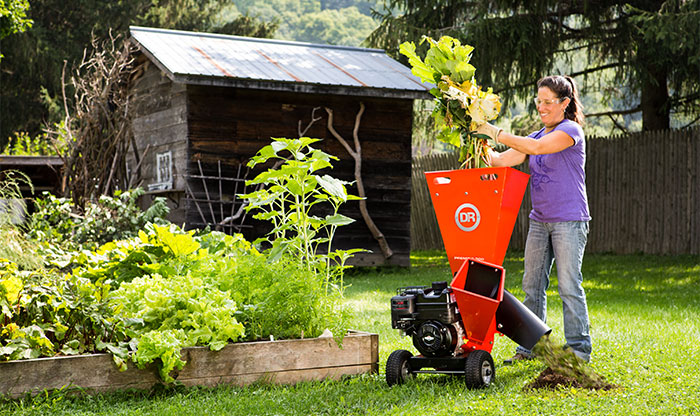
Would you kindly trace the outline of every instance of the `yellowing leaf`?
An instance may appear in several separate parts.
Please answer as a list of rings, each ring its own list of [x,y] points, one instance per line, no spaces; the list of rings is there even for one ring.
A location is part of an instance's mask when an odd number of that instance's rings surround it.
[[[17,276],[10,276],[1,280],[0,281],[0,285],[2,288],[6,298],[10,304],[14,304],[19,299],[19,294],[23,288],[23,283],[21,279]]]

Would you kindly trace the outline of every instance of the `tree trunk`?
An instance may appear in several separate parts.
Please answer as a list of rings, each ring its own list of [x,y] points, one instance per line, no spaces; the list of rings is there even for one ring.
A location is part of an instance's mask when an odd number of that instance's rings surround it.
[[[648,78],[643,80],[641,90],[641,104],[643,124],[642,129],[646,131],[653,130],[664,130],[670,128],[670,101],[667,84],[667,70],[664,68],[648,68]]]

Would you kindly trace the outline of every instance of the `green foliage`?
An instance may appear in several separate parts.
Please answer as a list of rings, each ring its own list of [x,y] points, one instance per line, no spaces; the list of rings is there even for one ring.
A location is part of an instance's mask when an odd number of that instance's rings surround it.
[[[3,242],[0,245],[0,259],[6,259],[15,263],[23,270],[33,270],[42,266],[42,260],[38,252],[34,243],[26,239],[25,231],[18,227],[12,226],[0,227],[0,240]]]
[[[146,6],[142,1],[140,5],[145,6],[145,12],[136,18],[137,22],[142,25],[163,28],[193,31],[205,31],[209,29],[211,25],[211,19],[227,2],[224,0],[157,0],[151,2]]]
[[[332,167],[331,161],[338,158],[310,146],[320,139],[303,137],[298,139],[277,138],[269,145],[262,148],[249,162],[250,167],[265,163],[271,160],[284,161],[278,168],[271,168],[247,182],[247,185],[266,185],[251,193],[241,196],[248,201],[247,210],[255,210],[254,218],[271,222],[274,227],[270,233],[272,246],[271,257],[274,261],[287,253],[308,271],[315,271],[322,266],[330,277],[331,266],[338,265],[342,269],[349,255],[359,250],[343,251],[332,251],[332,240],[337,228],[355,221],[339,213],[340,206],[348,200],[356,200],[360,198],[349,194],[344,186],[349,183],[329,176],[315,174],[320,170]],[[330,209],[330,213],[322,217],[314,214],[314,208],[321,204]],[[326,250],[326,255],[319,252],[322,245]]]
[[[376,26],[376,22],[371,16],[371,8],[379,5],[381,1],[311,0],[294,1],[286,0],[235,0],[234,4],[241,13],[249,13],[267,21],[275,20],[281,22],[276,37],[290,40],[352,46],[359,46]]]
[[[0,242],[0,259],[5,259],[17,264],[21,269],[28,270],[39,268],[42,262],[36,251],[34,244],[26,239],[25,232],[21,226],[27,215],[26,204],[23,199],[22,188],[26,187],[32,193],[33,187],[29,178],[23,172],[12,170],[0,171]]]
[[[29,2],[26,0],[0,0],[0,40],[12,34],[25,31],[31,28],[33,21],[27,17],[27,12],[29,8]],[[3,57],[0,54],[0,59]]]
[[[643,113],[644,129],[667,129],[669,115],[690,118],[690,124],[698,122],[698,61],[700,42],[697,38],[684,36],[700,27],[700,1],[635,2],[628,6],[617,1],[584,2],[562,9],[561,2],[534,0],[512,3],[492,0],[436,2],[429,0],[392,0],[387,2],[387,9],[381,13],[382,23],[368,38],[368,45],[384,48],[398,58],[397,46],[404,41],[418,41],[423,34],[437,37],[448,35],[475,46],[478,50],[473,62],[480,70],[479,81],[492,86],[504,97],[506,106],[512,98],[528,99],[533,96],[536,81],[542,76],[561,73],[575,76],[583,91],[590,89],[591,93],[603,92],[603,102],[612,102],[616,105],[611,110],[626,114],[630,112]],[[600,85],[600,79],[610,72],[614,74],[613,79]]]
[[[56,151],[47,139],[45,135],[40,135],[33,138],[26,132],[15,132],[14,137],[10,138],[6,147],[2,152],[2,154],[12,155],[33,156],[53,156],[58,155]]]
[[[343,305],[343,299],[340,289],[329,290],[324,275],[311,273],[297,266],[297,260],[285,255],[278,262],[270,263],[267,257],[258,255],[248,255],[237,260],[235,264],[221,262],[210,266],[206,272],[212,280],[217,281],[220,288],[231,292],[236,304],[241,305],[240,318],[245,325],[247,340],[300,338],[319,336],[327,327],[340,340],[348,327],[348,322],[351,315],[350,310]]]
[[[174,381],[168,374],[174,369],[181,369],[186,363],[180,359],[180,349],[202,344],[218,351],[231,341],[237,341],[244,333],[243,325],[236,320],[236,303],[232,300],[230,292],[224,292],[199,278],[186,275],[173,275],[165,277],[155,274],[136,278],[129,282],[124,283],[110,295],[110,303],[114,310],[132,323],[127,330],[132,339],[138,339],[138,348],[134,356],[134,360],[140,368],[160,358],[159,369],[162,379],[167,382]]]
[[[325,275],[300,268],[297,260],[284,255],[274,263],[239,235],[231,236],[217,232],[186,232],[174,225],[147,224],[137,237],[107,243],[95,251],[72,252],[63,263],[47,260],[50,266],[70,267],[71,273],[63,278],[56,267],[45,274],[20,273],[15,264],[4,262],[0,276],[0,294],[4,323],[7,328],[0,343],[0,359],[17,359],[100,351],[110,352],[119,368],[125,369],[129,358],[141,368],[151,363],[157,366],[163,380],[172,381],[170,372],[184,366],[179,354],[182,348],[199,345],[218,351],[229,342],[241,340],[280,339],[318,336],[328,327],[340,340],[348,327],[349,311],[343,307],[341,291],[329,285]]]
[[[370,17],[359,12],[357,8],[352,7],[338,10],[327,9],[317,12],[305,14],[299,16],[293,36],[294,40],[324,44],[356,46],[360,45],[366,37],[376,26],[376,22]]]
[[[71,199],[63,198],[58,198],[48,193],[44,193],[42,198],[35,200],[36,208],[30,219],[30,237],[52,244],[59,244],[68,243],[74,245],[83,245],[94,248],[110,241],[132,237],[148,223],[166,223],[165,217],[168,213],[169,209],[164,198],[156,198],[146,211],[142,211],[137,205],[138,198],[144,194],[143,189],[137,189],[126,191],[116,191],[113,197],[103,195],[95,202],[87,203],[83,210],[74,205]]]
[[[79,213],[70,201],[47,194],[37,201],[30,234],[20,231],[5,212],[0,213],[0,234],[6,242],[0,248],[0,254],[8,254],[12,259],[0,258],[0,361],[104,351],[111,353],[116,365],[123,370],[130,359],[142,368],[150,364],[156,365],[163,381],[172,382],[171,372],[186,365],[180,357],[181,348],[201,345],[217,351],[230,342],[276,338],[316,337],[328,327],[340,341],[346,331],[349,311],[342,306],[342,269],[351,251],[310,258],[313,263],[305,264],[287,250],[273,250],[263,255],[241,236],[207,231],[184,231],[173,224],[157,225],[168,211],[163,201],[158,201],[143,213],[135,205],[141,189],[102,198]],[[308,186],[316,189],[313,200],[330,202],[336,213],[319,219],[301,209],[287,217],[314,222],[316,229],[334,229],[350,220],[337,213],[337,206],[348,197],[342,182],[326,176],[310,179],[303,175],[308,146],[294,147],[294,141],[278,151],[293,149],[300,162],[285,173],[298,172],[299,177],[289,176],[278,184],[295,188],[298,207],[310,196],[301,188]],[[27,177],[8,170],[0,186],[0,197],[17,199],[21,194],[20,185],[29,183]],[[316,170],[327,166],[328,155],[315,153],[311,163]],[[339,261],[338,267],[330,271],[330,258]],[[283,234],[287,228],[278,223]],[[331,241],[318,237],[317,242]]]
[[[259,21],[256,17],[250,16],[247,14],[242,14],[232,20],[213,28],[213,32],[218,33],[259,38],[273,38],[280,24],[278,20],[274,19],[269,22]]]
[[[73,275],[61,276],[57,274],[42,272],[20,272],[14,263],[0,259],[0,306],[2,310],[0,337],[0,360],[31,358],[36,358],[41,356],[70,355],[97,351],[96,343],[110,343],[120,347],[126,351],[125,343],[126,337],[124,330],[125,324],[122,318],[115,314],[107,299],[110,288],[101,282],[93,282],[86,278]],[[115,355],[115,361],[122,363],[123,353],[121,358]]]
[[[400,52],[407,57],[412,68],[412,73],[425,82],[435,86],[429,91],[436,97],[432,115],[439,133],[436,137],[441,141],[459,148],[459,160],[467,168],[489,167],[487,136],[475,133],[477,127],[497,117],[501,107],[499,98],[490,88],[485,92],[477,85],[474,76],[476,68],[469,63],[474,48],[469,45],[462,45],[459,40],[445,36],[436,41],[428,36],[421,39],[431,44],[423,60],[417,55],[415,43],[407,42],[400,45]]]
[[[15,200],[23,201],[22,188],[26,187],[33,193],[33,186],[28,176],[21,171],[13,170],[4,170],[0,172],[0,201],[5,202]],[[9,206],[0,205],[0,228],[14,225],[18,220],[16,217],[17,213],[13,212],[13,207]],[[26,207],[23,205],[19,214],[23,215],[26,214]]]

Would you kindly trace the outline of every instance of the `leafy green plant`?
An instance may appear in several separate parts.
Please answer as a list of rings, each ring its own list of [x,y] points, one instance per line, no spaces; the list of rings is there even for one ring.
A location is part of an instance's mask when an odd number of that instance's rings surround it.
[[[95,348],[97,344],[111,343],[115,348],[115,362],[121,366],[126,356],[126,342],[125,324],[121,317],[116,315],[106,299],[111,287],[100,282],[93,283],[88,279],[73,275],[62,276],[46,272],[21,272],[13,262],[0,260],[0,307],[2,311],[0,335],[0,360],[31,358],[36,358],[40,356],[71,355],[100,350],[105,348]]]
[[[150,207],[143,212],[137,205],[138,198],[144,194],[143,189],[139,188],[128,191],[116,191],[113,197],[103,195],[95,202],[87,203],[84,209],[79,208],[68,198],[58,198],[48,193],[43,193],[42,198],[35,200],[36,209],[31,218],[30,225],[30,237],[53,244],[69,243],[76,247],[83,246],[94,248],[110,241],[133,237],[142,227],[151,222],[163,224],[168,222],[164,219],[169,210],[164,198],[156,198]]]
[[[271,263],[265,255],[256,255],[252,254],[239,258],[234,262],[223,261],[206,265],[201,271],[209,276],[221,290],[229,291],[237,304],[241,306],[239,315],[246,328],[246,340],[275,339],[290,339],[319,336],[325,329],[329,329],[340,341],[347,330],[352,313],[344,304],[341,290],[328,290],[325,275],[312,273],[298,266],[297,260],[289,258],[289,254],[285,254],[280,260]]]
[[[460,152],[459,161],[463,163],[463,167],[470,168],[489,166],[487,136],[475,132],[478,126],[496,118],[500,112],[501,104],[498,96],[492,93],[491,87],[486,92],[476,83],[475,76],[476,68],[469,63],[474,48],[469,45],[462,45],[458,39],[443,35],[438,41],[424,35],[421,42],[428,41],[429,48],[423,60],[416,54],[416,45],[412,42],[405,42],[400,45],[400,53],[408,57],[413,73],[424,82],[436,85],[429,91],[435,97],[435,106],[432,114],[439,130],[438,139],[444,142],[458,147]]]
[[[58,144],[55,148],[46,134],[42,134],[32,137],[26,132],[15,132],[13,137],[10,138],[8,144],[2,153],[4,154],[20,156],[57,156],[59,151],[63,151],[66,145],[62,142]],[[60,128],[62,123],[55,127]]]
[[[330,283],[334,272],[340,272],[340,290],[342,290],[342,271],[348,258],[353,254],[362,250],[332,250],[332,243],[337,227],[353,223],[353,219],[339,213],[340,206],[346,201],[360,199],[347,193],[346,186],[347,182],[325,175],[316,174],[320,170],[332,167],[331,161],[338,158],[310,146],[320,140],[307,137],[297,139],[275,138],[271,145],[265,146],[252,158],[248,165],[252,167],[274,160],[281,162],[281,166],[271,168],[246,183],[250,185],[266,185],[253,192],[241,196],[250,203],[245,209],[256,211],[254,218],[271,222],[273,228],[270,234],[272,247],[270,258],[274,261],[279,259],[286,252],[291,260],[296,259],[307,271],[314,272],[321,268]],[[331,212],[323,217],[314,214],[318,205],[323,203]]]
[[[229,342],[235,342],[244,335],[243,325],[236,320],[237,307],[229,292],[222,291],[202,279],[186,275],[169,276],[168,279],[156,274],[136,278],[130,282],[124,283],[110,295],[110,302],[114,310],[129,321],[128,334],[138,342],[138,348],[133,357],[139,368],[160,358],[159,369],[162,379],[167,382],[174,381],[169,374],[173,369],[181,369],[185,363],[180,358],[180,348],[202,345],[208,346],[213,350],[220,350]]]
[[[219,257],[233,253],[243,253],[235,249],[240,245],[251,246],[244,239],[235,237],[221,238],[212,235],[224,235],[217,232],[196,236],[194,231],[186,232],[173,224],[167,225],[147,224],[139,233],[138,237],[106,243],[94,251],[75,252],[68,262],[76,268],[75,272],[94,281],[103,280],[116,286],[142,276],[156,274],[167,276],[196,271],[199,267],[199,262],[215,261]],[[210,249],[218,251],[215,255]],[[201,241],[207,245],[202,247]]]
[[[218,232],[185,232],[175,225],[165,226],[149,224],[133,239],[107,243],[94,252],[84,251],[76,254],[71,260],[74,274],[117,288],[109,294],[112,309],[130,325],[125,329],[138,348],[131,358],[140,366],[156,361],[164,379],[169,380],[169,372],[181,365],[174,358],[182,347],[205,345],[218,350],[227,342],[239,340],[281,339],[318,336],[327,328],[340,337],[344,334],[351,313],[344,307],[340,290],[328,290],[325,274],[309,272],[285,254],[278,261],[270,261],[267,255],[259,252],[240,235],[231,236]],[[149,341],[143,343],[144,335]],[[166,355],[160,357],[158,351]]]

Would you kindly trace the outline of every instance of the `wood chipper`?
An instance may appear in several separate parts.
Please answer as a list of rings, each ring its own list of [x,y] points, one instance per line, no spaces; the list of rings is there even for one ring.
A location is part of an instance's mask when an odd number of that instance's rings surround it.
[[[468,388],[481,388],[489,385],[495,380],[495,366],[491,355],[495,334],[500,332],[526,348],[532,348],[543,335],[550,333],[551,329],[504,288],[505,272],[502,264],[529,176],[512,168],[486,168],[425,173],[453,276],[449,286],[446,281],[434,281],[431,286],[415,286],[399,288],[396,296],[391,299],[392,328],[399,329],[412,338],[413,344],[420,354],[415,356],[407,350],[395,350],[388,358],[386,366],[386,380],[389,385],[400,384],[416,374],[422,373],[463,375]]]

